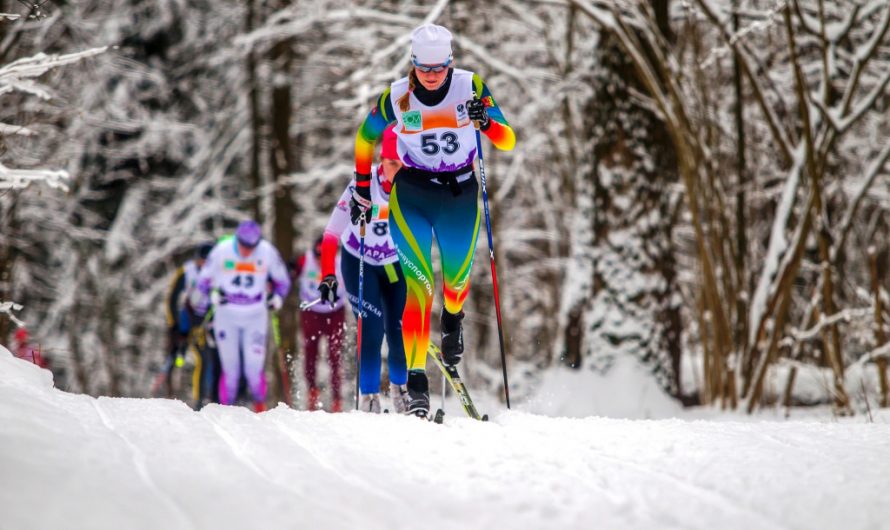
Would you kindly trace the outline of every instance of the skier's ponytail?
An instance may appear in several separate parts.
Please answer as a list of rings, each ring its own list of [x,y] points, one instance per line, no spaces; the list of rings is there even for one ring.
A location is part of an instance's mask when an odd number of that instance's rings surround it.
[[[397,101],[399,108],[401,112],[406,112],[409,110],[410,102],[409,98],[411,94],[416,87],[417,79],[414,67],[412,66],[408,75],[408,88],[407,92],[400,97]]]

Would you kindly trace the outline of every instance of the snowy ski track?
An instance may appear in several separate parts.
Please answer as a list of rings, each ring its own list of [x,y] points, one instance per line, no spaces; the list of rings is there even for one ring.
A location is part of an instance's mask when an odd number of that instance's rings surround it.
[[[890,527],[890,506],[884,491],[890,472],[890,425],[883,421],[805,422],[581,419],[551,418],[513,411],[495,414],[489,424],[472,421],[451,410],[442,427],[397,415],[308,413],[280,407],[258,415],[243,408],[211,406],[198,413],[177,401],[98,398],[53,390],[49,374],[0,350],[0,530],[65,529],[442,528],[510,528],[845,529]]]

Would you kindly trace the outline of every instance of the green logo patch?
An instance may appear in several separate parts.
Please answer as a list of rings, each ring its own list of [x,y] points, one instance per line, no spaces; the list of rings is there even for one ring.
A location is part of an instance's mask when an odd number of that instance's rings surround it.
[[[418,131],[423,130],[422,115],[420,111],[416,110],[412,110],[402,114],[402,119],[406,129],[412,131]]]
[[[224,263],[224,269],[227,270],[234,270],[235,268],[235,262],[231,260],[226,260]]]

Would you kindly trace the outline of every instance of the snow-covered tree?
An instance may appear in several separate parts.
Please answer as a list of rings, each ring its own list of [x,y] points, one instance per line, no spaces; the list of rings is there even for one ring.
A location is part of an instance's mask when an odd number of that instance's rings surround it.
[[[33,159],[24,161],[29,167],[9,167],[0,159],[0,207],[0,217],[6,227],[0,238],[0,314],[5,314],[8,318],[0,320],[0,338],[9,334],[9,322],[21,327],[25,324],[12,312],[21,310],[23,306],[7,300],[14,295],[11,284],[16,255],[10,242],[19,236],[15,208],[15,202],[20,193],[32,184],[37,183],[63,191],[68,191],[69,173],[64,170],[39,168],[40,160]],[[0,67],[0,97],[5,109],[0,120],[22,117],[10,111],[25,101],[35,98],[38,102],[52,100],[54,90],[39,79],[52,69],[76,63],[104,52],[105,48],[101,47],[80,52],[61,55],[47,55],[42,53],[18,59]],[[0,149],[6,151],[13,138],[27,140],[39,134],[36,128],[12,122],[0,121]],[[30,15],[0,14],[0,36],[8,34],[7,25],[19,20],[24,21],[40,18],[41,11],[37,8],[30,10]],[[22,163],[21,159],[12,163]]]

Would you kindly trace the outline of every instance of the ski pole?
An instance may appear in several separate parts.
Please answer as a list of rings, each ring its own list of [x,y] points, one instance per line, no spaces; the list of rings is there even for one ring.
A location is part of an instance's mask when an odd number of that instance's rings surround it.
[[[195,364],[192,379],[192,395],[194,403],[199,403],[202,395],[202,377],[204,368],[203,363],[203,358],[199,350],[198,337],[199,333],[203,333],[203,328],[195,326],[190,329],[188,340],[188,344],[195,357]]]
[[[365,234],[366,228],[364,212],[360,219],[360,252],[359,275],[358,298],[357,337],[356,366],[355,410],[359,410],[360,379],[362,337],[363,291],[364,263],[365,247]]]
[[[280,323],[277,311],[271,311],[271,318],[273,337],[277,352],[279,370],[281,377],[285,402],[289,407],[292,406],[290,383],[288,375],[287,366],[283,350],[281,347]]]
[[[300,307],[300,311],[304,311],[322,302],[322,298],[318,298],[310,302],[305,301],[301,302]]]
[[[166,383],[168,377],[167,373],[171,368],[173,361],[169,354],[166,358],[161,370],[155,378],[150,390],[150,397],[155,397],[156,394],[161,386]]]
[[[489,249],[491,273],[492,275],[494,299],[496,311],[500,349],[504,382],[504,389],[507,408],[510,409],[510,403],[505,350],[501,312],[499,300],[499,294],[495,260],[495,253],[493,241],[488,199],[486,182],[486,178],[479,123],[475,122],[475,133],[477,152],[479,163],[480,177]]]
[[[212,305],[208,310],[202,322],[201,327],[206,327],[209,322],[211,322],[212,319],[214,315],[216,309],[216,305]]]
[[[441,404],[441,408],[444,412],[445,405],[446,391],[447,383],[445,374],[443,372],[442,379],[442,383]]]

